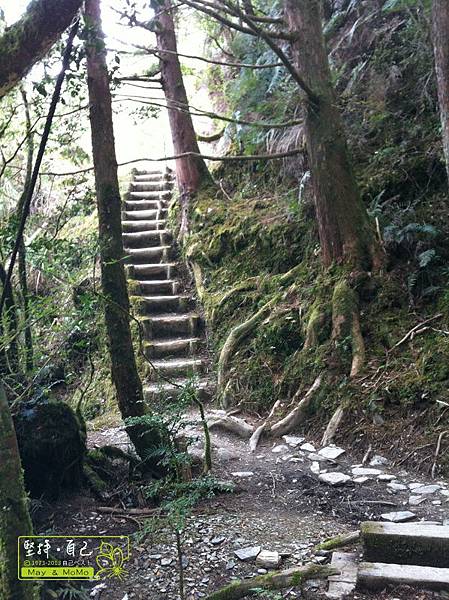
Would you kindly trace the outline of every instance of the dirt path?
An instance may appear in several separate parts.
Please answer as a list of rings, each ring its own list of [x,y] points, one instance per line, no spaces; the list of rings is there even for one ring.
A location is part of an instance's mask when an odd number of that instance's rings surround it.
[[[283,557],[281,567],[293,566],[310,559],[313,544],[338,533],[357,529],[361,520],[380,519],[383,513],[408,510],[416,514],[415,520],[433,520],[441,523],[449,518],[449,486],[445,481],[428,482],[403,470],[396,470],[378,458],[363,467],[346,451],[334,461],[327,460],[296,439],[275,441],[264,440],[254,455],[249,454],[246,442],[219,430],[213,430],[212,437],[214,456],[214,473],[217,478],[234,482],[237,488],[233,494],[224,494],[203,502],[190,520],[183,539],[186,599],[202,598],[210,591],[236,577],[250,577],[262,571],[255,561],[241,562],[234,553],[236,549],[255,546],[280,552]],[[178,572],[175,540],[172,532],[164,530],[149,534],[142,540],[133,542],[133,553],[128,576],[123,582],[107,581],[92,588],[91,597],[103,600],[175,600],[178,596]],[[135,533],[138,525],[128,519],[96,513],[94,500],[80,499],[64,507],[66,517],[56,518],[56,528],[65,533]],[[126,444],[126,435],[117,428],[100,433],[91,433],[89,440],[91,446],[109,444]],[[436,596],[406,589],[368,596],[357,593],[353,598],[431,598]],[[288,598],[310,597],[321,598],[325,588],[312,581],[304,596],[293,590],[288,591]],[[351,477],[343,485],[335,487],[320,480],[322,473],[337,472]],[[375,469],[368,476],[358,476],[357,468]],[[189,432],[201,439],[201,428],[196,424]],[[319,556],[313,560],[326,561],[327,556]],[[418,485],[440,486],[438,488],[418,487]],[[55,514],[62,512],[60,508],[54,507]]]

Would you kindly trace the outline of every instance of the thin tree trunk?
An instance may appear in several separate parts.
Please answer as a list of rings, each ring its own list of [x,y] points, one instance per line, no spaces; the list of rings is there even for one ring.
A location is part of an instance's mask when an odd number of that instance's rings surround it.
[[[18,263],[19,279],[23,304],[24,327],[25,347],[25,366],[27,371],[31,371],[34,365],[33,356],[33,340],[31,327],[28,284],[26,264],[26,250],[24,241],[22,236],[18,254]],[[26,93],[22,87],[21,94],[24,102],[25,110],[27,137],[27,163],[24,187],[24,191],[19,201],[18,207],[19,219],[22,212],[24,204],[31,181],[34,152],[34,137],[31,126],[31,121],[28,101]]]
[[[435,67],[438,93],[443,145],[447,174],[449,179],[449,4],[448,0],[433,0],[432,11],[432,36],[435,60]]]
[[[321,23],[320,0],[284,0],[285,14],[291,33],[296,36],[292,46],[293,55],[298,71],[317,98],[316,102],[305,100],[305,132],[313,184],[323,264],[327,266],[333,262],[344,263],[356,268],[369,271],[378,266],[380,254],[367,212],[362,202],[352,169],[345,134],[336,96],[331,80],[331,76]]]
[[[6,327],[6,332],[4,330],[0,315],[0,337],[6,334],[10,340],[9,343],[9,350],[5,348],[0,359],[0,373],[6,374],[9,370],[17,372],[20,368],[19,357],[19,351],[17,338],[18,330],[18,323],[16,306],[12,287],[10,282],[7,282],[7,274],[3,266],[0,263],[0,281],[4,289],[6,284],[5,295],[5,306],[4,319]]]
[[[187,152],[193,152],[199,154],[199,147],[191,116],[187,111],[188,101],[180,64],[177,54],[177,45],[172,4],[171,0],[160,1],[152,0],[151,4],[156,14],[154,19],[158,53],[160,57],[160,61],[162,85],[168,109],[169,120],[175,155]],[[205,161],[200,157],[190,156],[176,160],[176,172],[178,187],[180,192],[182,215],[181,230],[183,235],[188,229],[187,220],[190,200],[199,190],[203,182],[211,180]],[[181,111],[178,107],[185,107],[186,111]]]
[[[119,407],[123,418],[141,417],[146,414],[141,381],[137,369],[132,341],[129,319],[129,301],[123,261],[124,257],[121,223],[121,201],[118,182],[109,81],[106,59],[106,54],[101,26],[100,0],[86,0],[85,10],[89,36],[86,47],[92,145],[98,210],[102,289],[105,300],[104,308],[111,362],[112,377],[116,390]],[[155,435],[142,435],[143,429],[135,426],[126,428],[140,456],[144,457],[150,447],[159,442]]]
[[[18,536],[32,535],[32,526],[27,505],[27,498],[24,487],[23,475],[17,442],[9,407],[4,389],[0,381],[0,598],[11,600],[35,600],[37,596],[36,586],[31,582],[18,580],[17,573],[17,550]]]
[[[67,29],[82,3],[82,0],[34,0],[29,6],[25,14],[17,23],[7,28],[0,38],[0,98],[10,91],[51,48],[63,31]]]

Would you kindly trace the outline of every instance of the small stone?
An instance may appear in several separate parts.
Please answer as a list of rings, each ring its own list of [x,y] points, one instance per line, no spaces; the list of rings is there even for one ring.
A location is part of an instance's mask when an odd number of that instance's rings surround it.
[[[231,560],[230,560],[226,563],[225,567],[227,571],[232,570],[235,566],[236,565],[235,561]]]
[[[214,545],[218,545],[225,541],[225,537],[221,536],[217,536],[211,539],[211,544]]]
[[[424,495],[432,494],[440,490],[442,486],[438,485],[434,484],[435,485],[426,485],[415,488],[413,490],[415,494]]]
[[[318,451],[319,452],[317,453],[326,458],[333,460],[337,459],[340,456],[345,453],[345,450],[341,448],[334,446],[328,446]]]
[[[317,475],[320,473],[320,466],[318,462],[313,462],[311,466],[310,467],[311,472]]]
[[[394,482],[390,482],[392,483],[388,483],[387,487],[393,490],[394,491],[403,491],[408,489],[406,485]]]
[[[267,574],[268,571],[267,570],[263,568],[259,568],[258,570],[257,568],[257,572],[260,576],[261,575]]]
[[[414,482],[416,483],[409,483],[408,486],[410,490],[414,490],[415,489],[423,486],[423,484]]]
[[[382,456],[378,455],[374,455],[370,461],[370,466],[379,466],[388,464],[388,459]]]
[[[304,459],[301,457],[293,457],[289,459],[289,462],[294,463],[300,462],[304,462]]]
[[[444,519],[443,522],[443,526],[449,526],[449,519]]]
[[[303,443],[305,438],[301,437],[285,435],[284,434],[283,439],[289,446],[296,447]]]
[[[359,484],[363,484],[369,481],[369,477],[358,477],[353,479],[354,482]]]
[[[163,567],[168,566],[172,563],[173,559],[171,558],[162,558],[161,561],[161,566]]]
[[[442,503],[441,500],[434,500],[433,502],[432,500],[432,505],[439,506],[441,506]]]
[[[301,451],[302,450],[308,452],[316,452],[316,451],[315,447],[311,444],[310,443],[306,443],[300,446]]]
[[[381,515],[381,518],[388,521],[396,523],[400,523],[408,521],[416,517],[416,514],[410,511],[398,511],[396,512],[385,513]]]
[[[231,473],[232,476],[240,478],[249,478],[253,476],[254,474],[254,472],[250,471],[238,471],[240,472],[235,472]]]
[[[237,558],[242,561],[247,561],[255,559],[261,551],[261,546],[251,546],[253,547],[248,547],[235,550],[234,549],[234,553]]]
[[[351,469],[354,476],[377,476],[383,473],[382,472],[382,471],[378,469],[372,468],[359,467],[355,467]]]
[[[383,481],[390,482],[397,478],[395,475],[387,474],[381,474],[377,476],[377,478],[379,481]]]
[[[280,453],[284,452],[289,451],[289,447],[287,445],[283,444],[279,445],[276,445],[276,446],[272,448],[272,452],[275,453]]]
[[[448,497],[449,495],[449,490],[441,490],[440,493],[445,496]]]
[[[319,475],[320,481],[333,486],[337,486],[342,485],[346,483],[351,480],[350,476],[343,473],[337,472],[331,472],[327,473],[323,473]]]
[[[278,567],[280,562],[280,556],[278,552],[274,551],[262,550],[258,555],[256,559],[256,564],[269,569],[274,569]]]
[[[416,495],[411,495],[408,501],[409,505],[413,506],[417,506],[424,502],[426,499],[425,497]]]

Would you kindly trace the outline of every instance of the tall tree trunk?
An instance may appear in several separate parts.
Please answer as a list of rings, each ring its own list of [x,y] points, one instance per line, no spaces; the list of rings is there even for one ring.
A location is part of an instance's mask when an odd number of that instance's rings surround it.
[[[37,600],[36,586],[31,582],[18,580],[17,573],[17,545],[19,536],[32,534],[32,527],[27,505],[27,498],[24,487],[23,475],[17,442],[9,407],[3,387],[0,381],[0,598],[11,600]]]
[[[355,268],[368,271],[378,267],[380,253],[367,212],[362,202],[352,169],[344,130],[332,81],[321,23],[320,0],[284,0],[285,15],[291,32],[295,37],[292,47],[295,65],[308,86],[312,89],[317,99],[315,103],[305,100],[305,133],[313,184],[323,264],[327,266],[334,262],[343,263]]]
[[[443,145],[447,174],[449,179],[449,2],[446,0],[433,0],[432,11],[432,36],[435,60],[435,65],[438,93]]]
[[[39,60],[43,58],[65,29],[67,29],[82,3],[82,0],[33,0],[29,5],[25,14],[18,22],[6,29],[0,39],[0,98],[20,82],[23,78]]]
[[[1,352],[0,363],[0,375],[10,372],[17,373],[20,369],[18,338],[18,324],[17,311],[12,287],[10,282],[7,282],[7,274],[3,266],[0,263],[0,281],[4,289],[6,284],[5,307],[5,311],[3,315],[4,321],[6,328],[3,327],[2,317],[0,315],[0,338],[4,335],[4,341],[9,338],[8,348]]]
[[[19,279],[23,304],[25,348],[25,366],[27,371],[31,371],[34,365],[33,356],[33,341],[31,325],[29,299],[28,280],[26,266],[26,250],[24,241],[22,236],[18,254],[18,263]],[[32,130],[30,114],[28,101],[26,93],[22,87],[21,93],[25,108],[27,139],[27,161],[24,190],[18,204],[18,213],[20,218],[31,181],[32,173],[34,150],[34,135]]]
[[[102,288],[104,299],[104,307],[111,362],[112,377],[116,390],[119,407],[123,418],[144,416],[146,412],[144,403],[142,385],[137,369],[132,341],[129,319],[129,300],[123,261],[124,257],[121,223],[121,201],[118,182],[109,79],[106,61],[106,54],[101,26],[100,0],[86,0],[85,8],[88,37],[86,46],[91,132],[99,225],[99,236]],[[144,457],[150,447],[158,443],[157,437],[151,434],[143,435],[142,427],[128,427],[127,430],[140,456]]]
[[[158,52],[160,59],[162,85],[165,95],[171,132],[175,154],[182,154],[188,152],[199,153],[199,148],[191,116],[188,111],[188,100],[179,60],[177,53],[177,45],[173,13],[174,9],[171,0],[152,0],[151,5],[156,14],[154,20]],[[181,207],[183,215],[181,229],[184,234],[187,227],[187,213],[190,200],[198,191],[204,181],[210,181],[210,176],[203,158],[190,156],[176,160],[176,174],[181,200]]]

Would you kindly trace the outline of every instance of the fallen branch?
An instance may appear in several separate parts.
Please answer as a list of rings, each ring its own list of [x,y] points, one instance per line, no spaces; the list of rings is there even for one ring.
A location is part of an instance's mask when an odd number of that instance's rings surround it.
[[[293,409],[282,419],[275,424],[270,429],[270,434],[274,436],[279,436],[279,437],[288,433],[297,427],[304,419],[311,402],[313,396],[320,386],[322,381],[322,375],[320,374],[316,379],[305,395]],[[292,403],[296,402],[299,398],[301,392],[298,390],[295,394],[292,400]]]
[[[315,553],[322,550],[331,550],[354,544],[358,542],[360,538],[360,531],[350,532],[351,533],[341,534],[336,536],[328,539],[312,548]]]
[[[425,320],[414,327],[399,341],[388,351],[390,352],[401,345],[409,339],[413,339],[416,334],[418,334],[418,330],[425,329],[423,326],[430,322],[431,322],[442,317],[443,316],[442,312],[436,315]]]
[[[254,428],[242,419],[231,415],[225,415],[225,416],[216,418],[215,420],[210,420],[207,424],[209,430],[216,428],[221,428],[227,430],[236,435],[245,439],[250,437],[252,435]]]
[[[434,461],[431,472],[432,479],[436,478],[435,477],[436,470],[437,466],[437,461],[441,448],[441,444],[444,436],[449,433],[449,429],[445,431],[441,432],[438,438],[434,456]]]
[[[262,590],[276,590],[291,587],[301,587],[307,580],[314,579],[323,579],[329,576],[338,574],[340,572],[331,566],[309,563],[300,567],[295,567],[282,571],[269,573],[265,575],[258,576],[250,579],[235,581],[220,589],[206,596],[205,600],[238,600],[246,596],[257,594]]]
[[[131,508],[127,509],[123,509],[116,507],[112,507],[100,506],[93,509],[97,512],[105,514],[114,514],[126,516],[126,515],[141,516],[141,517],[150,516],[161,513],[161,508],[147,509]]]

